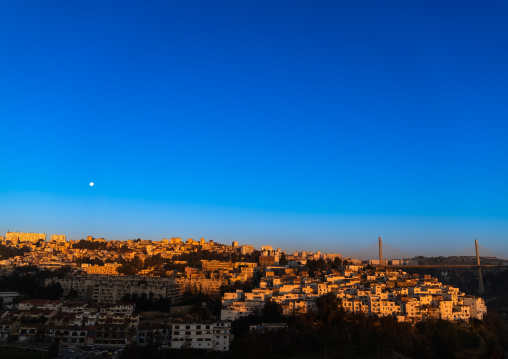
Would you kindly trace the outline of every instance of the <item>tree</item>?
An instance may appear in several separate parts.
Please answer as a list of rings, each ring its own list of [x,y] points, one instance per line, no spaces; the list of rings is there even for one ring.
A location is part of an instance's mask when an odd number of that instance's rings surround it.
[[[333,269],[337,269],[342,265],[342,261],[339,257],[335,257],[333,261],[331,266]]]
[[[317,260],[308,260],[306,265],[309,271],[309,276],[314,276],[314,272],[317,271],[322,271],[328,268],[328,264],[327,263],[324,259],[320,258]]]
[[[138,272],[137,268],[134,267],[131,262],[127,262],[118,267],[117,269],[118,273],[126,275],[136,275]]]
[[[332,324],[332,322],[336,321],[342,318],[344,313],[341,303],[340,299],[338,299],[336,295],[332,293],[328,293],[316,299],[316,304],[318,308],[318,318],[324,323],[328,325]]]
[[[67,294],[66,299],[73,299],[77,298],[79,293],[74,288],[70,288],[69,291],[68,296]]]
[[[47,299],[56,300],[60,299],[63,295],[63,289],[60,284],[61,283],[55,283],[44,287],[41,287],[38,294],[35,295],[36,298],[40,298]]]
[[[24,249],[20,249],[0,244],[0,259],[6,259],[17,256],[21,256],[25,254],[24,253],[28,251],[28,248],[24,247]]]
[[[279,265],[284,266],[288,264],[288,261],[286,257],[285,253],[281,253],[283,254],[281,255],[279,261]]]
[[[270,323],[276,323],[280,322],[283,318],[283,310],[281,305],[270,299],[269,299],[265,301],[265,305],[262,311],[262,315],[263,321]]]

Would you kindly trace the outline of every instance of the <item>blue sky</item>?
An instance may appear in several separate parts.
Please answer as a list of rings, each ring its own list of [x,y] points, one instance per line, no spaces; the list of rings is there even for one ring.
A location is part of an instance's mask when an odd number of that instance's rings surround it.
[[[508,65],[508,5],[504,2],[479,3],[466,1],[437,2],[245,1],[175,1],[129,2],[5,1],[0,4],[0,119],[2,175],[0,179],[0,232],[15,231],[61,233],[75,240],[90,235],[111,239],[181,237],[204,238],[223,243],[271,244],[290,251],[306,249],[348,254],[374,243],[379,235],[389,244],[415,255],[452,255],[473,244],[475,237],[484,246],[507,257],[508,211]]]

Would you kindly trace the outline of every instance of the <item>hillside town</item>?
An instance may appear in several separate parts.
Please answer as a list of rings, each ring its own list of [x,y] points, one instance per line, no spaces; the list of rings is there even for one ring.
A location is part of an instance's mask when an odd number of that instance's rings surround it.
[[[374,260],[365,262],[335,254],[304,252],[287,253],[268,245],[256,250],[252,245],[240,245],[236,242],[226,245],[211,241],[175,238],[158,241],[140,240],[114,241],[89,237],[85,240],[67,240],[64,235],[52,235],[48,240],[45,234],[9,232],[0,241],[4,255],[0,262],[3,276],[23,267],[54,271],[56,275],[45,278],[44,286],[61,288],[61,299],[24,298],[21,292],[0,292],[3,306],[0,316],[0,341],[53,343],[57,340],[62,345],[71,346],[76,345],[121,348],[127,344],[141,344],[154,343],[171,348],[228,351],[234,338],[231,332],[232,323],[240,318],[261,314],[268,303],[279,306],[284,316],[302,316],[318,311],[317,299],[323,296],[333,296],[344,312],[379,317],[390,317],[401,323],[415,324],[422,321],[436,319],[467,324],[471,318],[482,320],[487,312],[483,298],[463,293],[457,288],[440,282],[429,275],[409,274],[399,268],[390,268],[389,262],[382,266]],[[209,315],[193,312],[193,307],[185,304],[186,298],[193,295],[202,295],[220,299],[220,307],[217,311],[208,310]],[[146,301],[166,300],[167,311],[140,311],[135,304],[141,297]],[[401,259],[392,263],[397,265],[414,264],[414,259]],[[286,323],[265,324],[285,328]]]

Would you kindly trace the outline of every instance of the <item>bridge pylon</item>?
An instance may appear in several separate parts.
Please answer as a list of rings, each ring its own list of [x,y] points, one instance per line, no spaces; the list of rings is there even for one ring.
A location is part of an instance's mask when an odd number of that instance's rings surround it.
[[[478,245],[477,239],[475,239],[475,244],[476,254],[478,269],[478,290],[480,294],[483,294],[484,292],[484,286],[483,282],[482,275],[480,260]]]

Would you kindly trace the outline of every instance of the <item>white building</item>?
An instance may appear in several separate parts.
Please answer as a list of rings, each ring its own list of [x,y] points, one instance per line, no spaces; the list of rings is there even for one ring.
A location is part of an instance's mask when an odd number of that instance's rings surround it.
[[[209,322],[191,322],[189,323],[173,323],[173,329],[171,347],[177,349],[206,349],[220,351],[228,351],[229,349],[231,338],[231,322],[219,322],[215,323]]]

